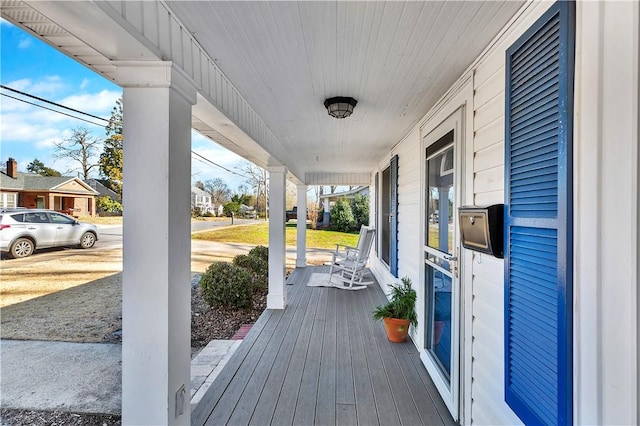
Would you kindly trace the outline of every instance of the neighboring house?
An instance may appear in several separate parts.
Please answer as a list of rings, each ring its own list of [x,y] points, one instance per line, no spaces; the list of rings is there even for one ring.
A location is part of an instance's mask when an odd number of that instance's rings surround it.
[[[215,213],[215,209],[212,203],[211,199],[211,195],[205,191],[197,187],[193,186],[191,188],[191,209],[199,209],[203,213]]]
[[[95,216],[95,198],[99,193],[77,177],[56,177],[42,176],[38,174],[18,172],[16,160],[10,157],[6,164],[6,170],[0,173],[0,207],[18,207],[51,209],[76,216]]]
[[[119,203],[123,203],[121,199],[116,192],[104,185],[100,180],[92,178],[85,181],[85,183],[98,192],[98,197],[109,196],[113,200]]]
[[[324,194],[320,196],[320,202],[323,206],[324,212],[324,216],[322,219],[322,224],[328,225],[330,221],[330,210],[335,204],[338,200],[343,198],[350,199],[354,198],[357,193],[364,196],[369,196],[369,186],[359,186],[350,190],[329,194]]]
[[[2,17],[36,35],[123,87],[126,116],[124,156],[131,168],[125,168],[126,222],[144,214],[147,226],[129,229],[123,244],[129,249],[123,268],[123,286],[122,408],[124,424],[188,424],[190,411],[184,395],[189,382],[189,246],[189,183],[192,128],[269,171],[269,313],[286,308],[285,263],[286,178],[297,184],[299,214],[305,215],[307,185],[368,185],[371,189],[370,220],[378,235],[369,265],[382,287],[409,276],[418,292],[419,326],[411,329],[413,343],[453,418],[465,424],[639,424],[639,294],[640,254],[639,131],[640,5],[639,1],[521,2],[229,2],[225,3],[164,1],[126,2],[27,2],[0,0]],[[460,244],[459,206],[504,205],[504,258],[467,249]],[[357,101],[352,117],[337,120],[327,115],[324,97],[353,96]],[[306,267],[305,222],[299,220],[296,266]],[[326,102],[329,107],[345,108],[356,102]],[[317,366],[308,376],[318,378]],[[242,38],[231,32],[241,27]]]

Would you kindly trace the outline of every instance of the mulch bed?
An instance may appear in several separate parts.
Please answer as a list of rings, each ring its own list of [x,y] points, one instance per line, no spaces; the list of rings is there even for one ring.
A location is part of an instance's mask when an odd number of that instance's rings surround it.
[[[191,301],[192,316],[191,323],[191,344],[192,348],[201,348],[207,345],[211,340],[218,339],[226,340],[232,338],[236,332],[242,325],[254,323],[266,308],[267,289],[260,289],[254,293],[253,306],[249,309],[243,309],[239,310],[223,308],[212,308],[204,301],[200,294],[199,279],[198,275],[192,280]]]
[[[76,413],[71,413],[59,411],[38,411],[30,410],[0,409],[0,424],[3,426],[16,426],[20,425],[47,426],[58,425],[81,426],[110,426],[121,425],[121,416],[114,415]]]

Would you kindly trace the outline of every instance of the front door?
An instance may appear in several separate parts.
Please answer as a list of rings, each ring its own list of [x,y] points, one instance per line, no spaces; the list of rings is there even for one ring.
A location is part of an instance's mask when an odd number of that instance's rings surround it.
[[[462,110],[459,110],[423,138],[423,149],[425,165],[425,172],[424,267],[425,344],[421,351],[421,358],[449,409],[454,419],[458,419],[460,369],[459,365],[460,351],[460,303],[461,293],[459,283],[458,263],[457,210],[459,206],[460,192],[458,164],[461,140]]]

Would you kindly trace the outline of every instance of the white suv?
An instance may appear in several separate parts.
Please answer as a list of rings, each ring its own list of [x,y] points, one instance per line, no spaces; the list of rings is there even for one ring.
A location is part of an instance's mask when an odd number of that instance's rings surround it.
[[[82,248],[91,248],[98,239],[98,231],[95,225],[78,221],[71,217],[54,211],[39,209],[0,209],[0,252],[9,253],[12,258],[19,258],[26,257],[32,254],[35,249],[62,246],[78,246]]]

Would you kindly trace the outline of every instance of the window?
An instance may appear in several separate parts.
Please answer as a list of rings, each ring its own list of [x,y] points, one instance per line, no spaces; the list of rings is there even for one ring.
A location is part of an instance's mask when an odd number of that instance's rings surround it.
[[[0,196],[0,207],[5,208],[13,208],[17,207],[17,194],[15,193],[1,193]]]
[[[71,224],[75,223],[75,220],[61,214],[54,213],[50,213],[51,218],[53,223],[62,224]]]
[[[24,218],[24,222],[31,223],[49,223],[49,219],[46,213],[42,212],[36,212],[34,213],[25,213]]]
[[[398,276],[398,250],[397,246],[398,220],[398,157],[397,155],[392,158],[389,166],[382,172],[380,202],[381,219],[380,240],[380,254],[381,258],[389,267],[391,273],[396,277]]]
[[[574,40],[574,2],[557,2],[519,39],[508,49],[506,58],[505,143],[505,400],[525,424],[573,424],[572,301],[572,123]]]

